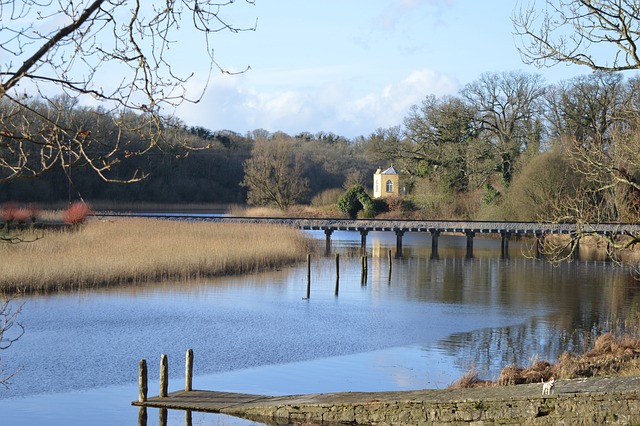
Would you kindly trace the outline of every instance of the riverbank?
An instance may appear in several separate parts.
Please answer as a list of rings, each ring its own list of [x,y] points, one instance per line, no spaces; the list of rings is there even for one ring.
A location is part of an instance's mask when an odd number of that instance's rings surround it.
[[[296,230],[281,226],[216,224],[196,222],[133,218],[93,219],[80,227],[65,230],[23,231],[24,243],[0,245],[0,255],[4,261],[0,264],[0,291],[6,294],[47,292],[83,288],[105,287],[134,282],[191,279],[201,277],[251,273],[278,268],[303,260],[311,247],[311,242]]]
[[[174,392],[163,398],[158,397],[150,398],[145,402],[134,401],[132,405],[221,413],[263,422],[272,425],[336,425],[340,424],[363,425],[429,425],[490,424],[551,425],[563,424],[582,425],[602,424],[635,425],[640,424],[640,377],[619,377],[566,380],[557,381],[553,394],[542,396],[542,385],[538,384],[470,389],[425,390],[390,392],[352,392],[271,397],[262,395],[246,395],[204,391]]]

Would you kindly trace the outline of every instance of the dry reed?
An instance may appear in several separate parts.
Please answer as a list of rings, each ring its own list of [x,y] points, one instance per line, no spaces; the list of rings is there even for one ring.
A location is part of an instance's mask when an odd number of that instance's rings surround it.
[[[110,286],[128,282],[137,282],[249,273],[276,268],[302,260],[310,249],[310,241],[294,229],[273,225],[241,225],[147,219],[92,220],[76,231],[48,231],[39,239],[30,243],[0,245],[0,255],[4,261],[0,264],[0,290],[6,293],[21,292],[43,292],[78,288]]]
[[[501,386],[532,383],[539,383],[543,380],[547,381],[551,377],[558,379],[570,379],[586,377],[625,376],[640,376],[640,339],[631,335],[616,336],[611,333],[605,333],[597,338],[592,349],[579,356],[566,352],[562,354],[555,364],[551,364],[546,361],[536,361],[529,367],[508,366],[502,369],[498,380],[494,382],[480,380],[476,372],[472,369],[448,387],[452,388],[461,388],[485,386]]]

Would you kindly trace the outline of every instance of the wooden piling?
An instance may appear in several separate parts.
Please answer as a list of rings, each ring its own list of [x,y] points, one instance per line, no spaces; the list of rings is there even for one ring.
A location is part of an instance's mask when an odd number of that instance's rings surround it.
[[[139,366],[139,402],[144,402],[147,400],[148,388],[148,377],[147,364],[145,359],[141,359]]]
[[[391,281],[392,271],[392,250],[389,250],[388,253],[388,281]]]
[[[306,298],[308,299],[310,298],[311,282],[311,255],[307,253],[307,285]]]
[[[139,408],[138,417],[138,426],[147,426],[147,421],[148,417],[147,413],[147,409],[144,405]]]
[[[368,263],[366,254],[365,256],[364,254],[361,259],[362,270],[361,275],[361,282],[362,284],[366,284],[367,280],[368,270],[367,263]]]
[[[337,252],[335,257],[336,267],[336,275],[335,292],[336,297],[339,293],[339,255]]]
[[[168,360],[166,354],[161,354],[160,373],[160,388],[159,397],[167,397],[168,393]]]
[[[168,410],[165,408],[160,408],[159,411],[159,426],[167,426],[167,422]]]
[[[193,349],[188,349],[186,353],[186,361],[185,390],[186,392],[192,391],[193,369]]]

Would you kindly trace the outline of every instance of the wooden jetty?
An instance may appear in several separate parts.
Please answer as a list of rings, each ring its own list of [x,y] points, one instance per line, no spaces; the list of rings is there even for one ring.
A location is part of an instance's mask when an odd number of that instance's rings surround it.
[[[409,425],[460,424],[472,422],[488,424],[527,424],[544,425],[567,424],[605,424],[640,425],[640,377],[614,377],[565,380],[557,381],[553,395],[542,395],[540,384],[462,389],[422,390],[383,392],[348,392],[300,395],[272,396],[198,390],[181,390],[150,398],[146,397],[146,361],[141,365],[140,398],[131,404],[140,408],[139,424],[146,425],[146,408],[160,408],[160,424],[166,424],[166,409],[185,410],[185,424],[191,426],[191,411],[217,413],[263,422],[270,425],[336,425],[340,424],[361,425]],[[185,389],[191,389],[191,374],[188,360]],[[168,379],[161,377],[160,393],[163,394],[163,386]],[[161,374],[166,374],[166,369],[161,366]]]

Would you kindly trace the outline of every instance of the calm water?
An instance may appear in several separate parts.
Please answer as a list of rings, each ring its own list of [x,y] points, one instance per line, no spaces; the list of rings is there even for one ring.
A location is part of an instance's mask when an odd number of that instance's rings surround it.
[[[368,235],[369,273],[365,286],[361,283],[358,233],[337,232],[333,234],[333,251],[341,253],[339,296],[335,296],[335,259],[316,256],[313,261],[311,298],[306,300],[306,265],[258,275],[180,283],[166,283],[113,290],[81,292],[25,299],[21,317],[27,332],[10,350],[1,353],[4,372],[21,368],[8,390],[0,390],[0,411],[3,425],[67,424],[124,425],[137,424],[138,409],[129,405],[137,396],[138,360],[146,358],[150,373],[150,395],[158,394],[157,373],[161,353],[168,354],[170,369],[170,391],[183,387],[185,349],[192,348],[195,355],[194,388],[275,395],[323,392],[397,390],[445,387],[473,366],[486,378],[495,378],[502,367],[511,363],[526,365],[536,358],[553,360],[566,350],[583,351],[584,337],[637,318],[640,293],[628,269],[600,261],[582,261],[557,267],[521,256],[522,247],[512,241],[509,260],[500,260],[500,241],[475,238],[475,259],[465,259],[465,238],[441,236],[439,260],[430,260],[430,239],[426,234],[405,234],[405,259],[394,260],[390,278],[386,252],[396,247],[393,233],[372,233]],[[256,424],[229,417],[194,413],[192,423],[207,425]],[[184,413],[169,412],[168,424],[184,425]],[[149,425],[158,424],[157,410],[149,410]],[[324,247],[324,235],[316,234],[320,246]]]

